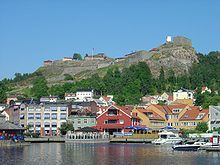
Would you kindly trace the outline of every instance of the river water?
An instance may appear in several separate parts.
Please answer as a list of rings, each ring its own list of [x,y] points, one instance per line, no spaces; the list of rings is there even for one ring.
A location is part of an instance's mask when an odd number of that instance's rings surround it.
[[[3,165],[220,165],[220,152],[213,152],[199,151],[193,152],[173,151],[170,146],[155,146],[151,144],[107,144],[109,143],[101,144],[93,144],[53,143],[36,143],[29,146],[15,147],[0,147],[0,164]]]

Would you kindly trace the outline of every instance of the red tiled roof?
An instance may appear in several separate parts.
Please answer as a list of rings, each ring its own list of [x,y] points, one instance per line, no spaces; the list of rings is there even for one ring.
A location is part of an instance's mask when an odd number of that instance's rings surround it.
[[[191,120],[202,120],[207,114],[208,116],[209,110],[207,109],[202,109],[201,111],[199,107],[192,106],[191,105],[190,110],[188,110],[184,113],[180,119],[180,121]],[[201,116],[199,119],[199,114],[201,114]]]
[[[106,102],[110,101],[111,97],[103,96],[102,95],[103,100],[107,101]]]
[[[177,104],[173,105],[163,106],[165,110],[167,113],[168,114],[172,114],[174,109],[183,109],[188,105],[184,104]]]

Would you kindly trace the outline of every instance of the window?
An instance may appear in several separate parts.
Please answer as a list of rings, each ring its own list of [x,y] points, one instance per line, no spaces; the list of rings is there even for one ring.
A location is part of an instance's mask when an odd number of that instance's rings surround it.
[[[57,127],[57,123],[56,122],[52,122],[52,128],[56,128]]]
[[[119,120],[120,125],[121,124],[124,124],[124,120]]]
[[[34,114],[33,113],[29,113],[28,115],[28,119],[34,119]]]
[[[56,119],[57,119],[57,114],[56,113],[52,113],[51,118],[53,119],[51,120]]]
[[[177,108],[172,110],[174,114],[175,113],[179,113],[182,109]]]
[[[66,111],[67,109],[67,107],[60,107],[60,111]]]
[[[81,124],[81,119],[78,119],[78,124]]]
[[[49,122],[45,122],[44,125],[45,128],[49,128],[50,127],[50,123]]]
[[[20,119],[24,119],[25,115],[24,114],[20,114]]]
[[[60,119],[61,119],[65,120],[66,118],[66,113],[61,113],[60,115]]]
[[[41,123],[40,122],[36,122],[35,125],[35,127],[39,128],[40,126],[41,128]]]
[[[45,113],[44,115],[44,119],[50,119],[50,113]]]
[[[41,113],[36,113],[35,115],[35,119],[41,119]]]
[[[49,107],[45,107],[45,111],[50,111],[50,108]]]
[[[53,111],[57,111],[57,107],[50,107],[50,110]]]
[[[202,119],[205,114],[206,113],[199,113],[199,115],[195,118],[198,119]]]
[[[108,124],[116,124],[117,122],[117,120],[108,120]]]

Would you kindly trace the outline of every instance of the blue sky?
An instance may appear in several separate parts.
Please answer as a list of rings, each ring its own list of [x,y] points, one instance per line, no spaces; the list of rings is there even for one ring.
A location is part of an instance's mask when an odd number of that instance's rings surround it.
[[[42,65],[44,60],[51,59],[61,59],[65,56],[71,56],[75,51],[84,55],[87,53],[91,54],[93,48],[95,49],[95,53],[102,52],[106,53],[109,57],[119,57],[136,50],[148,50],[165,42],[166,35],[176,36],[179,35],[185,36],[191,39],[195,48],[198,52],[207,53],[213,50],[220,50],[220,46],[219,42],[220,36],[220,1],[216,0],[209,1],[207,0],[185,0],[183,1],[173,0],[85,0],[22,0],[5,1],[1,0],[0,6],[0,79],[7,78],[13,78],[14,73],[30,73],[34,71]]]

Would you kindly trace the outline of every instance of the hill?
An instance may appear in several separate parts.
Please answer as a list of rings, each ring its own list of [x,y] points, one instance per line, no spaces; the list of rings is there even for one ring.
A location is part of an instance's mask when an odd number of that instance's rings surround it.
[[[10,93],[23,93],[22,91],[26,90],[32,86],[32,81],[37,77],[42,74],[46,79],[49,86],[56,84],[62,84],[66,82],[70,82],[79,81],[83,79],[91,77],[91,75],[98,74],[101,78],[106,74],[108,69],[117,67],[121,69],[128,67],[133,64],[137,64],[139,62],[146,62],[151,70],[153,77],[159,77],[161,67],[163,67],[166,76],[167,72],[172,69],[176,75],[180,75],[188,72],[191,67],[193,63],[198,63],[198,58],[195,49],[193,48],[190,40],[184,37],[174,37],[173,42],[169,41],[158,47],[152,49],[148,51],[144,50],[133,52],[122,57],[114,59],[108,57],[102,54],[92,56],[88,56],[83,60],[67,60],[67,59],[52,61],[45,61],[43,66],[33,73],[28,76],[24,79],[12,83],[11,86],[13,89]]]

